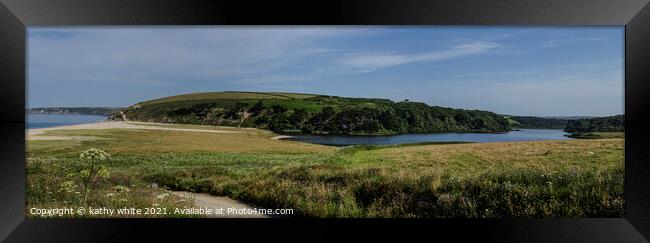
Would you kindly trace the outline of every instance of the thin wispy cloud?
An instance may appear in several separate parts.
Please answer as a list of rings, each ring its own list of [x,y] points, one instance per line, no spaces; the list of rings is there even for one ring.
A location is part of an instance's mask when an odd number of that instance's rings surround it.
[[[140,77],[144,79],[176,78],[180,74],[190,80],[231,78],[259,75],[290,64],[295,60],[324,53],[328,50],[311,43],[339,35],[343,32],[352,32],[356,30],[327,30],[317,31],[285,29],[272,30],[266,29],[237,30],[227,28],[219,31],[209,29],[143,30],[131,29],[87,30],[76,38],[61,39],[55,36],[44,37],[36,30],[34,35],[39,37],[30,39],[30,52],[40,58],[31,60],[33,65],[39,67],[38,72],[34,72],[35,77],[63,77],[68,80],[88,81],[88,73],[101,76],[108,75]],[[116,78],[116,83],[124,79]]]
[[[546,42],[545,45],[547,47],[556,47],[569,44],[576,44],[581,43],[599,41],[603,41],[607,39],[603,37],[595,37],[593,38],[576,38],[559,40],[553,39]]]
[[[417,62],[432,62],[441,61],[471,55],[484,53],[492,49],[499,47],[500,45],[494,42],[482,41],[477,41],[475,42],[458,44],[446,50],[436,51],[426,53],[406,54],[366,54],[356,55],[344,58],[340,62],[345,65],[364,71],[372,71],[383,68]]]

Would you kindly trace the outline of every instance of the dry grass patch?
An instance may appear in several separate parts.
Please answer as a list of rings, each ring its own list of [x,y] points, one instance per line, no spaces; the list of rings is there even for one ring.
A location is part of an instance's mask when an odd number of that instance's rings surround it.
[[[415,146],[390,148],[373,151],[397,163],[411,164],[419,166],[433,167],[439,170],[462,174],[475,174],[504,168],[538,169],[544,171],[551,171],[561,169],[568,169],[584,171],[604,167],[616,166],[624,163],[624,139],[601,139],[596,140],[547,141],[525,142],[490,143]]]
[[[332,147],[289,141],[270,139],[277,134],[259,132],[259,130],[239,129],[240,133],[211,133],[159,130],[113,129],[104,129],[102,130],[67,130],[49,131],[44,134],[50,136],[91,136],[101,138],[97,140],[79,141],[70,141],[65,144],[69,146],[62,147],[59,141],[28,141],[28,147],[30,151],[48,151],[48,152],[68,150],[75,153],[87,147],[100,147],[111,153],[144,154],[178,152],[265,152],[288,153],[321,153],[336,150]]]

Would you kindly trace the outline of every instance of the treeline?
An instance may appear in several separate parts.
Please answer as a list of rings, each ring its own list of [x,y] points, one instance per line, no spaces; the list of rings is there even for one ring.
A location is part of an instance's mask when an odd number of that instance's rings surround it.
[[[582,133],[603,132],[624,132],[625,129],[624,124],[624,115],[615,115],[617,116],[601,117],[588,119],[584,119],[572,120],[568,121],[567,125],[564,131],[568,133],[578,134]]]
[[[512,126],[520,129],[521,128],[544,129],[561,129],[565,128],[569,120],[568,119],[546,118],[527,116],[514,116],[509,118],[519,123]]]
[[[482,111],[471,111],[429,106],[423,103],[409,102],[399,102],[387,107],[376,108],[362,107],[350,107],[337,112],[331,107],[326,107],[320,112],[311,114],[302,110],[296,110],[292,114],[271,116],[269,123],[269,129],[276,132],[297,131],[314,134],[393,134],[416,133],[463,132],[503,132],[511,130],[507,120],[493,113]],[[264,126],[266,119],[262,118],[262,123],[258,118],[256,125]]]
[[[111,107],[47,107],[45,108],[30,108],[26,109],[26,113],[37,114],[61,114],[82,115],[100,115],[107,116],[123,108]]]
[[[155,109],[145,107],[140,109],[148,112],[127,109],[125,113],[130,120],[139,120],[178,123],[201,124],[229,126],[254,127],[281,133],[327,134],[366,135],[417,133],[461,132],[505,132],[510,131],[509,121],[500,115],[486,111],[456,109],[433,106],[417,102],[393,102],[389,100],[359,99],[320,96],[312,98],[287,101],[269,100],[246,100],[230,101],[222,100],[195,104],[180,108],[175,108],[171,105],[162,106]]]

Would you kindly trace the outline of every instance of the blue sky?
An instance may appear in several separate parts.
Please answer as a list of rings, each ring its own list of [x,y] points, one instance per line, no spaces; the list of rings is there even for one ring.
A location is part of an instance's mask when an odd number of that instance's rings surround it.
[[[127,106],[149,99],[185,93],[230,90],[300,92],[355,97],[387,98],[397,101],[406,99],[447,107],[487,110],[504,114],[546,116],[569,116],[576,115],[603,116],[623,113],[624,85],[623,27],[353,27],[166,27],[144,28],[127,27],[97,28],[28,28],[28,61],[27,107],[62,106]]]

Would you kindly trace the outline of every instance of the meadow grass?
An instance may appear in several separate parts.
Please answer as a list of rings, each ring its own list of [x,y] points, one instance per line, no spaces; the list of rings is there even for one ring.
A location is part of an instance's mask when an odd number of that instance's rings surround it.
[[[62,192],[54,192],[69,169],[74,167],[79,152],[92,147],[103,149],[113,156],[106,164],[112,177],[103,184],[99,193],[90,199],[90,205],[112,205],[113,201],[105,196],[117,185],[128,185],[132,188],[128,202],[139,205],[187,206],[190,202],[170,197],[169,201],[159,202],[155,195],[163,194],[164,189],[148,187],[154,182],[167,189],[210,193],[214,195],[225,196],[267,208],[293,208],[298,216],[315,217],[623,217],[624,139],[574,140],[529,142],[440,144],[419,144],[395,146],[357,146],[341,148],[270,139],[277,134],[255,129],[228,129],[243,133],[212,133],[146,130],[113,129],[109,130],[82,130],[50,131],[44,135],[101,137],[101,140],[28,141],[27,177],[28,181],[27,204],[33,206],[64,205],[74,198]]]
[[[204,100],[227,99],[302,99],[317,96],[310,94],[297,94],[287,93],[265,92],[229,92],[209,92],[197,93],[185,94],[161,98],[148,101],[140,103],[140,105],[148,105],[165,103],[181,101],[196,100]]]

